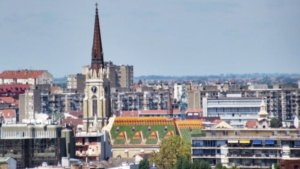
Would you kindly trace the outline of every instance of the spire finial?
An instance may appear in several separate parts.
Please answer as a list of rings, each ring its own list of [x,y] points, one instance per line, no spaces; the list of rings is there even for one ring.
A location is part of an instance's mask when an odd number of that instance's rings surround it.
[[[96,9],[96,14],[98,14],[98,3],[96,1],[95,5]]]

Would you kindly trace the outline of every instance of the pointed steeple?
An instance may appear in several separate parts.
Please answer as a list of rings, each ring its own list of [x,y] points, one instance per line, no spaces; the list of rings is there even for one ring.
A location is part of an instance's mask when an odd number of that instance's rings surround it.
[[[268,118],[268,114],[266,105],[264,99],[262,99],[261,106],[260,107],[260,111],[258,113],[258,121],[262,120],[263,119],[267,119]]]
[[[95,17],[94,32],[93,40],[92,53],[91,69],[98,71],[99,69],[104,67],[104,63],[103,52],[101,39],[100,26],[98,12],[97,2],[96,4],[96,13]]]

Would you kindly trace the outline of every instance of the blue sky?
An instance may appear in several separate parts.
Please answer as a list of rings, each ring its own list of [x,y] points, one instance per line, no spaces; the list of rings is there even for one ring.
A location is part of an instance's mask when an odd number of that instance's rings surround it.
[[[10,69],[48,69],[55,77],[61,77],[65,75],[80,72],[82,66],[90,63],[95,9],[95,2],[99,2],[100,20],[105,61],[110,60],[117,64],[127,64],[134,65],[136,75],[204,75],[226,73],[300,73],[300,0],[294,0],[162,0],[104,0],[100,1],[58,0],[28,0],[24,1],[10,0],[0,0],[0,54],[1,64],[0,71]]]

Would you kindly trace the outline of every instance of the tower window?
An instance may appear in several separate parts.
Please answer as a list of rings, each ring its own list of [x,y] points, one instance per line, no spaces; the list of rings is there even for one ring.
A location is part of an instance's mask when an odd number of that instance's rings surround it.
[[[97,107],[98,109],[97,102],[97,98],[98,97],[94,96],[93,95],[92,100],[93,114],[93,116],[97,116]]]

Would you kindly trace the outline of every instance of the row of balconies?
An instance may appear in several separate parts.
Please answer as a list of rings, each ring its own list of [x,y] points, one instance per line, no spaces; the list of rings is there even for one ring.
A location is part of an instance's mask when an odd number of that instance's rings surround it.
[[[226,146],[226,148],[231,149],[246,149],[255,150],[259,149],[262,150],[266,149],[266,150],[270,149],[275,150],[281,150],[282,148],[282,146],[278,145],[268,145],[254,146],[256,147],[252,146],[246,146],[242,145],[240,146],[236,145],[238,146]],[[192,149],[221,149],[222,147],[218,145],[219,146],[206,146],[194,144],[192,145]],[[296,146],[298,147],[290,147],[290,149],[300,150],[300,147]]]

